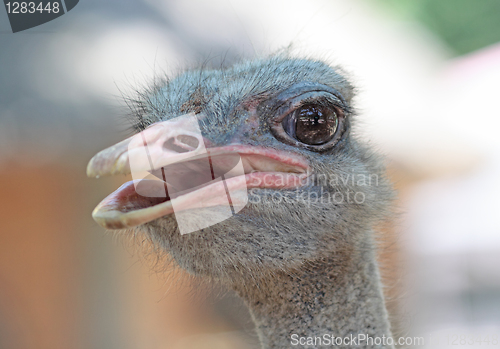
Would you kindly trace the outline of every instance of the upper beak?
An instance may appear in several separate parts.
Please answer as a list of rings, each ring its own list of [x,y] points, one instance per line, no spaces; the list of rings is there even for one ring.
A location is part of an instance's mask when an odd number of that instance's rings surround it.
[[[103,226],[109,229],[121,229],[139,225],[168,214],[174,213],[181,229],[179,220],[183,211],[195,209],[210,209],[211,217],[215,207],[226,207],[224,215],[233,214],[242,209],[247,203],[246,189],[260,187],[273,188],[288,188],[301,185],[309,170],[307,159],[299,155],[267,148],[236,144],[219,147],[211,147],[210,142],[201,135],[197,117],[191,113],[174,119],[154,124],[141,132],[100,152],[91,159],[87,168],[87,176],[92,177],[131,173],[134,180],[126,184],[102,201],[93,212],[94,219]],[[189,232],[203,228],[199,224],[184,231]],[[227,211],[228,204],[232,210]]]
[[[126,174],[136,171],[149,171],[201,155],[206,154],[205,141],[201,134],[196,117],[191,114],[170,120],[153,124],[145,130],[98,153],[90,161],[87,168],[87,176],[92,177],[98,177],[103,175]]]

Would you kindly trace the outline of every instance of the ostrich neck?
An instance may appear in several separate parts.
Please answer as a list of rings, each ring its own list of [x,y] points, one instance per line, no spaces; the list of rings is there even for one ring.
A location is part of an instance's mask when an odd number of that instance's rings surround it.
[[[393,348],[393,345],[380,345],[377,337],[382,339],[391,336],[387,314],[382,293],[378,269],[372,249],[356,253],[357,257],[350,258],[348,265],[339,266],[339,262],[332,258],[324,259],[298,271],[277,273],[265,280],[234,286],[235,290],[245,301],[250,309],[263,348],[268,349],[303,347],[311,348],[328,347],[327,342],[320,343],[317,338],[315,344],[307,343],[317,337],[325,338],[340,337],[359,338],[365,335],[373,340],[343,343],[340,347],[381,348]],[[307,344],[302,346],[299,341]]]

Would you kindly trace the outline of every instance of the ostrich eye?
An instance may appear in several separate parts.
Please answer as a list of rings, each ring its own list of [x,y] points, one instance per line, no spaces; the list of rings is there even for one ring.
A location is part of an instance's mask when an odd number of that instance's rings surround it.
[[[262,103],[261,111],[264,117],[268,117],[270,130],[276,139],[286,144],[311,151],[318,152],[328,151],[347,135],[349,124],[346,115],[349,111],[349,106],[340,93],[332,87],[312,82],[305,81],[293,85],[276,96]]]
[[[306,104],[295,110],[285,117],[282,122],[283,128],[289,136],[307,145],[320,145],[329,142],[334,136],[338,127],[339,120],[337,114],[334,109],[323,106],[311,104]]]

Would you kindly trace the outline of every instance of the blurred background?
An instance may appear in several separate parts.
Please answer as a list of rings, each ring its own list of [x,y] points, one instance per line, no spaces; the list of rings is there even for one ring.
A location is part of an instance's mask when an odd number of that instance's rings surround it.
[[[107,1],[83,0],[68,14],[35,28],[12,34],[4,9],[0,9],[0,349],[134,348],[256,348],[257,342],[247,311],[233,294],[205,287],[178,270],[159,275],[150,270],[150,264],[133,255],[90,219],[93,207],[121,183],[121,178],[86,179],[85,170],[88,160],[98,151],[130,135],[125,106],[120,94],[141,87],[162,71],[170,74],[208,60],[212,64],[265,55],[292,44],[294,54],[323,59],[346,68],[360,92],[355,102],[361,114],[357,133],[388,158],[389,173],[399,191],[396,220],[381,227],[381,260],[389,306],[397,335],[424,336],[427,348],[457,347],[463,337],[474,342],[466,347],[482,347],[500,337],[500,106],[500,2],[496,0],[342,0],[278,1],[182,0]]]

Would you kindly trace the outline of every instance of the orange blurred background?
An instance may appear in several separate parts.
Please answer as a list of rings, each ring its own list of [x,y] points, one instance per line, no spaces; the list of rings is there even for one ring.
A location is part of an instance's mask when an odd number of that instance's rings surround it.
[[[449,334],[500,335],[500,245],[499,196],[500,160],[498,88],[500,73],[500,30],[487,16],[497,8],[492,0],[471,8],[472,1],[422,1],[421,5],[386,0],[286,1],[246,3],[220,0],[187,2],[162,0],[101,2],[86,0],[61,18],[24,32],[11,34],[5,11],[0,11],[0,288],[0,349],[117,348],[258,348],[258,342],[247,310],[233,294],[201,283],[172,266],[159,275],[150,269],[151,262],[133,254],[91,220],[91,211],[100,200],[123,182],[120,178],[87,179],[85,175],[86,163],[96,152],[130,135],[122,92],[140,88],[163,70],[171,75],[184,67],[208,60],[213,65],[272,52],[293,43],[292,53],[320,58],[345,67],[361,91],[357,101],[361,121],[357,133],[388,158],[389,173],[399,191],[396,219],[381,227],[381,267],[387,284],[386,293],[396,332],[445,338]],[[425,348],[446,348],[446,344],[427,341]],[[480,22],[494,26],[481,31],[475,27]]]

